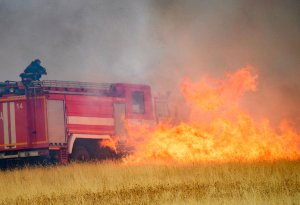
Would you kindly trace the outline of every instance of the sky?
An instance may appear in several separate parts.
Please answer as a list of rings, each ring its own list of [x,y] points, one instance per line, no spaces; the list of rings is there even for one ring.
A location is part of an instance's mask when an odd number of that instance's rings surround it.
[[[32,60],[39,58],[49,74],[42,79],[101,82],[120,82],[141,83],[150,84],[155,92],[168,92],[174,95],[179,91],[179,85],[183,77],[188,77],[195,81],[203,76],[221,77],[227,72],[231,72],[247,65],[252,65],[259,76],[257,90],[255,94],[248,95],[244,103],[258,117],[268,116],[276,121],[283,118],[292,119],[294,123],[300,124],[300,83],[299,79],[300,73],[300,1],[296,0],[225,0],[85,0],[0,0],[0,81],[11,80],[19,80],[19,75]]]

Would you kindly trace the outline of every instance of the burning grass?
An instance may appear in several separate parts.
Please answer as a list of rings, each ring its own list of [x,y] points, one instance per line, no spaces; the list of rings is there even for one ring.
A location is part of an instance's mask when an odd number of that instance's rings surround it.
[[[184,79],[181,85],[181,91],[190,109],[190,114],[189,119],[178,124],[162,123],[151,129],[144,126],[128,125],[128,132],[129,138],[133,140],[136,151],[133,155],[126,159],[127,162],[132,163],[155,162],[160,161],[169,163],[170,161],[181,162],[215,162],[219,163],[232,162],[274,161],[287,159],[296,161],[300,159],[300,132],[292,126],[288,119],[283,119],[281,123],[277,126],[272,126],[268,118],[257,119],[252,116],[250,111],[242,106],[241,101],[243,96],[248,92],[255,92],[258,77],[251,66],[247,66],[234,72],[228,73],[221,78],[217,79],[211,78],[206,76],[201,78],[195,83],[191,82],[188,78]]]
[[[300,161],[282,161],[277,162],[233,163],[214,164],[210,163],[199,164],[147,165],[127,165],[113,162],[97,163],[72,164],[65,166],[26,168],[20,170],[4,171],[0,172],[0,204],[300,204]]]

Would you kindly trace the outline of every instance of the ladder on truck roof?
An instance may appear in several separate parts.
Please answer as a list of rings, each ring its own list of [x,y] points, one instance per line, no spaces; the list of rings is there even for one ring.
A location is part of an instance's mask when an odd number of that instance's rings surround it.
[[[110,88],[112,84],[108,83],[97,83],[87,82],[71,81],[67,81],[49,80],[44,80],[42,81],[33,81],[33,85],[37,85],[43,87],[49,87],[72,88],[76,88],[95,89],[100,89],[104,90],[106,89],[110,89]]]
[[[29,87],[33,89],[37,89],[41,88],[44,92],[53,93],[64,94],[68,93],[69,94],[84,94],[89,95],[87,94],[98,95],[113,95],[114,89],[115,89],[114,84],[106,83],[94,83],[90,82],[68,81],[46,80],[42,80],[44,81],[32,81]]]

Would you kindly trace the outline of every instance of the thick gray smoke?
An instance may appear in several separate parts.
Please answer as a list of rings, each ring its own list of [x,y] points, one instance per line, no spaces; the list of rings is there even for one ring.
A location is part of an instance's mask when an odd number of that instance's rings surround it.
[[[155,60],[157,53],[154,49],[153,43],[148,35],[150,7],[146,1],[134,0],[125,0],[120,1],[114,0],[90,0],[86,1],[76,0],[30,0],[26,1],[18,0],[8,0],[6,1],[0,0],[0,36],[1,80],[11,79],[16,81],[19,73],[35,58],[40,58],[48,71],[47,79],[72,80],[90,81],[101,82],[126,81],[130,80],[140,82],[145,81],[149,67]]]
[[[160,68],[167,77],[169,72],[175,84],[184,75],[188,76],[195,80],[204,75],[221,76],[226,71],[232,71],[250,64],[254,66],[259,76],[257,92],[246,97],[244,104],[259,118],[266,116],[276,123],[282,118],[291,119],[300,127],[300,109],[299,105],[300,97],[300,21],[300,1],[282,1],[278,0],[272,1],[229,0],[225,1],[218,0],[206,1],[191,0],[187,1],[158,1],[154,10],[157,12],[156,18],[159,26],[160,40],[163,45],[163,60]]]
[[[300,125],[300,111],[299,107],[300,93],[300,24],[300,1],[296,0],[253,1],[249,0],[202,0],[84,0],[0,0],[0,80],[18,80],[18,74],[35,58],[40,58],[48,71],[47,79],[92,81],[97,82],[121,82],[144,83],[150,84],[155,90],[177,92],[182,76],[188,76],[195,80],[204,75],[222,76],[225,71],[238,69],[248,64],[253,65],[259,75],[258,90],[257,94],[249,95],[244,103],[259,117],[272,114],[272,118],[277,121],[281,118],[291,118]]]

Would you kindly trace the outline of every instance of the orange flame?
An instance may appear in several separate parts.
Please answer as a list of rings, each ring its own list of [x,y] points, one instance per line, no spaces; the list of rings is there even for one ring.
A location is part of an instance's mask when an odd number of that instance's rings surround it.
[[[160,161],[165,162],[224,162],[243,161],[243,162],[264,160],[271,161],[285,159],[292,160],[296,160],[300,159],[300,134],[285,121],[282,122],[278,129],[273,129],[267,119],[257,122],[246,112],[239,105],[239,101],[246,91],[256,91],[256,85],[257,75],[253,75],[253,69],[250,65],[231,74],[227,74],[225,78],[221,80],[214,80],[207,77],[203,78],[197,83],[192,83],[189,79],[185,78],[182,83],[181,88],[183,95],[191,108],[191,113],[189,122],[182,123],[178,125],[164,124],[160,124],[153,129],[138,129],[131,127],[128,132],[129,137],[144,136],[136,145],[136,152],[124,160],[127,162],[156,162]]]
[[[109,140],[100,140],[99,142],[99,146],[103,148],[107,147],[114,151],[116,151],[116,148],[117,144],[115,140],[111,139]]]

